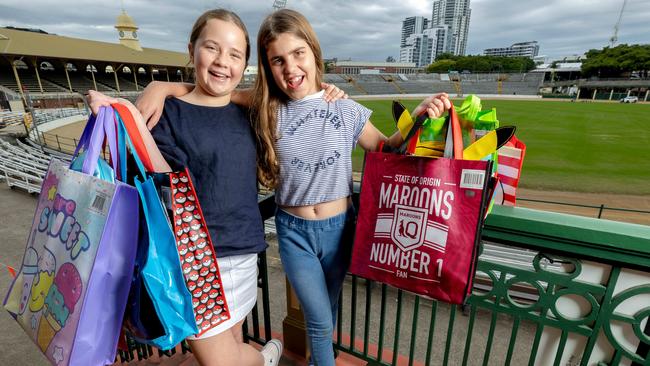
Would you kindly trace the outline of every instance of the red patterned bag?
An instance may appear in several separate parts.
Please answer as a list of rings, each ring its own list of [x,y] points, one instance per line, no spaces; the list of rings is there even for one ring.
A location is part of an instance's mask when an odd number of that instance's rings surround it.
[[[177,240],[177,248],[188,290],[192,295],[192,302],[196,323],[199,330],[197,337],[226,320],[230,319],[230,313],[226,302],[215,252],[196,193],[187,168],[185,171],[169,173],[171,193],[171,206],[173,217],[174,232]]]
[[[391,153],[369,152],[366,156],[360,199],[360,205],[350,270],[354,274],[432,298],[452,303],[462,304],[470,290],[474,275],[481,229],[487,204],[492,162],[412,156]],[[453,134],[460,130],[452,125],[458,122],[457,118],[451,118]],[[463,153],[461,149],[453,153],[456,157]]]
[[[516,191],[520,179],[523,162],[525,156],[526,146],[522,141],[513,136],[507,144],[502,147],[497,151],[498,157],[497,175],[499,179],[499,183],[495,190],[494,203],[499,204],[513,206],[516,204]]]

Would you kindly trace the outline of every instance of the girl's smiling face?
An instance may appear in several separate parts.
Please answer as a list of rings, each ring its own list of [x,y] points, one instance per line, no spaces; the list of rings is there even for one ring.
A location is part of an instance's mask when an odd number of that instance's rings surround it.
[[[189,50],[195,70],[196,85],[206,94],[215,97],[230,97],[230,94],[240,82],[246,65],[246,53],[247,45],[245,32],[232,22],[219,19],[210,19],[206,23],[199,36],[194,43],[189,45]]]
[[[298,37],[291,33],[282,33],[273,41],[268,44],[267,53],[267,59],[274,79],[277,86],[291,99],[295,100],[303,98],[318,91],[317,80],[316,75],[317,71],[314,53],[306,41]]]

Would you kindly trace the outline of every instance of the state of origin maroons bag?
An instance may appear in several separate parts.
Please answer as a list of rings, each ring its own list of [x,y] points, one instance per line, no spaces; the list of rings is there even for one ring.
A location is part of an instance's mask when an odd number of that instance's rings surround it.
[[[388,152],[369,152],[366,156],[360,199],[360,205],[350,272],[359,276],[384,283],[428,297],[461,305],[471,289],[482,225],[490,191],[491,161],[462,160],[462,139],[457,115],[452,107],[450,111],[448,144],[453,143],[453,158],[432,158]],[[414,132],[404,140],[407,145]]]

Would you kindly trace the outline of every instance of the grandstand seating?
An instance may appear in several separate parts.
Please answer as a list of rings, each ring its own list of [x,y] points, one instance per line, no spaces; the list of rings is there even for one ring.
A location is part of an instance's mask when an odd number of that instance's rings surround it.
[[[503,94],[536,95],[543,79],[543,73],[529,73],[525,74],[463,74],[459,76],[460,81],[455,82],[443,77],[439,74],[369,74],[349,75],[325,74],[324,82],[333,83],[350,95],[360,95],[369,94],[373,95],[390,94],[425,94],[443,92],[454,94],[461,92],[465,94]],[[501,89],[498,85],[501,80]]]
[[[527,73],[453,74],[460,81],[451,81],[448,74],[422,74],[325,74],[323,80],[328,83],[333,83],[349,95],[414,94],[426,94],[440,92],[470,94],[536,95],[544,77],[544,73]],[[64,73],[60,71],[42,70],[40,74],[44,92],[59,93],[68,91],[68,82]],[[89,72],[69,71],[69,77],[74,92],[83,93],[96,87]],[[97,90],[110,93],[117,92],[114,74],[100,71],[95,74]],[[21,80],[30,92],[40,92],[33,70],[20,69]],[[136,92],[136,86],[131,74],[119,73],[118,78],[121,92]],[[0,71],[0,85],[18,92],[13,72],[9,69]],[[144,89],[151,80],[151,74],[138,74],[138,91]],[[253,78],[248,78],[240,84],[239,88],[249,88],[253,86]],[[162,72],[154,74],[154,80],[167,81],[166,73]],[[175,74],[170,80],[179,81]]]
[[[39,193],[44,178],[46,174],[49,162],[52,156],[26,145],[14,145],[0,139],[0,173],[2,178],[10,188],[19,187],[24,189],[31,193]]]
[[[35,74],[28,73],[23,71],[24,72],[19,72],[19,75],[21,83],[24,88],[31,93],[40,93],[41,91],[39,85],[38,80]],[[41,85],[43,89],[43,92],[48,93],[64,92],[68,90],[42,78],[41,79]],[[6,77],[2,80],[4,86],[7,87],[16,92],[19,92],[17,85],[14,78],[13,78],[13,73],[7,76],[12,78],[12,80],[8,85],[4,84]]]
[[[13,73],[10,69],[3,69],[1,70],[0,71],[0,85],[15,92],[18,92],[18,87],[15,80]]]

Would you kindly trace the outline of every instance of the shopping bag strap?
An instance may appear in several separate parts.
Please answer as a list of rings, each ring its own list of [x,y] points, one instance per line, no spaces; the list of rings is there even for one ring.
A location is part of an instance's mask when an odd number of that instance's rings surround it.
[[[114,103],[112,105],[119,115],[126,129],[126,131],[138,155],[145,167],[147,171],[154,171],[153,165],[137,125],[133,116],[128,107],[122,104]]]
[[[86,174],[92,175],[97,166],[97,161],[100,157],[100,154],[103,149],[105,139],[108,139],[109,145],[109,151],[112,158],[111,162],[115,171],[117,168],[117,159],[113,158],[117,156],[117,148],[115,142],[115,126],[113,116],[113,110],[110,106],[101,107],[92,127],[92,132],[88,138],[88,142],[85,145],[86,155],[84,159],[81,171]]]
[[[451,133],[452,153],[453,153],[452,158],[457,159],[463,159],[463,153],[464,147],[463,145],[462,132],[458,115],[453,104],[449,110],[449,121]],[[450,143],[449,139],[446,144]]]
[[[126,147],[128,146],[130,150],[143,181],[147,178],[145,167],[139,156],[137,149],[134,146],[127,130],[127,127],[121,115],[116,112],[115,114],[117,123],[117,137],[120,160],[119,174],[123,181],[126,181],[127,177],[127,151]]]
[[[427,118],[426,112],[419,115],[403,141],[399,146],[395,148],[387,144],[382,141],[379,145],[379,151],[384,152],[396,153],[401,154],[405,154],[408,146],[410,142],[413,138],[418,133],[424,122]]]
[[[93,114],[91,114],[86,124],[75,149],[73,155],[73,159],[77,157],[79,153],[82,148],[86,149],[91,135],[95,125],[96,120],[96,116]]]
[[[452,104],[447,117],[449,127],[448,130],[448,136],[446,144],[449,145],[449,156],[444,156],[450,158],[459,159],[463,159],[463,151],[462,132],[459,119],[454,107]],[[412,143],[417,143],[417,138],[419,137],[419,133],[424,123],[427,120],[428,116],[425,112],[417,117],[413,126],[400,146],[396,148],[394,148],[386,144],[380,144],[380,151],[404,154],[408,151],[414,151],[414,147],[408,145]]]

